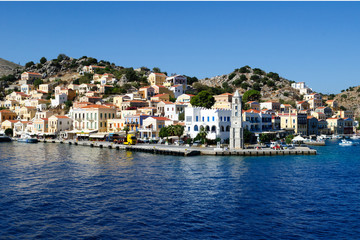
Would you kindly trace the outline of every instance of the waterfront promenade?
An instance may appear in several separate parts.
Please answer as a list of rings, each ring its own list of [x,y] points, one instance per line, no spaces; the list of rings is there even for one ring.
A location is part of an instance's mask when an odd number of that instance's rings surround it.
[[[73,145],[78,146],[83,146],[103,148],[132,151],[139,152],[145,152],[157,154],[169,155],[188,156],[205,155],[228,156],[266,156],[289,155],[316,155],[317,151],[308,147],[295,147],[294,149],[274,150],[269,148],[259,149],[228,150],[222,149],[218,149],[211,147],[201,147],[185,146],[181,146],[158,144],[143,144],[129,145],[117,144],[108,142],[90,141],[61,140],[52,139],[48,140],[40,139],[41,142],[50,143],[56,143]]]

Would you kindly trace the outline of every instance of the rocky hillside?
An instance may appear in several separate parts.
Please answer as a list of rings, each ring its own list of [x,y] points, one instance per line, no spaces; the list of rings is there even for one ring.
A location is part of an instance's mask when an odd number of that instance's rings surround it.
[[[336,95],[334,99],[339,103],[339,106],[343,106],[344,107],[348,110],[353,110],[355,115],[356,116],[360,116],[360,86],[356,86],[358,87],[349,87],[348,89],[344,90],[339,94]]]
[[[13,74],[16,72],[16,69],[23,69],[23,66],[17,64],[6,60],[1,58],[0,59],[0,77],[8,75]]]
[[[261,100],[288,101],[293,101],[301,99],[299,92],[291,87],[292,82],[286,79],[279,76],[279,74],[272,72],[267,73],[259,68],[252,68],[248,66],[244,66],[239,69],[236,69],[231,73],[225,75],[202,79],[199,81],[203,84],[212,87],[223,87],[228,85],[239,90],[240,93],[244,93],[248,90],[253,89],[260,91],[262,96]]]

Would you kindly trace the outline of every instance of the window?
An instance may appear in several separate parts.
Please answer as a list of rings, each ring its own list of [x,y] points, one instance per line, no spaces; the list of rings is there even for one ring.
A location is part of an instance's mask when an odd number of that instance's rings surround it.
[[[212,120],[213,121],[215,121],[215,117],[213,115]]]
[[[222,117],[220,117],[220,121],[222,121]]]
[[[199,131],[198,126],[196,124],[194,127],[194,131]]]
[[[207,120],[208,123],[210,121],[210,117],[208,115]]]
[[[102,113],[100,113],[100,119],[102,119]]]
[[[200,117],[196,116],[196,122],[200,121],[199,120],[198,118]]]

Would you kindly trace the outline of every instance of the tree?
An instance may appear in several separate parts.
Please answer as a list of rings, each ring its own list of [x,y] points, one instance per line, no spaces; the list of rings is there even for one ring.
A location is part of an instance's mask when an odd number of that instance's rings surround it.
[[[44,57],[43,56],[40,60],[41,65],[42,64],[46,63],[47,59]]]
[[[184,121],[185,119],[185,112],[181,112],[179,115],[179,121]]]
[[[244,129],[244,133],[243,131],[244,137],[244,142],[247,143],[251,143],[252,139],[254,135],[255,134],[251,132],[247,129]]]
[[[161,73],[161,72],[160,68],[156,67],[155,67],[151,70],[155,73]]]
[[[4,133],[8,136],[13,136],[13,129],[9,128],[7,128]]]
[[[41,84],[43,84],[43,80],[41,79],[36,79],[34,82],[34,87],[36,88]]]
[[[33,61],[31,61],[25,64],[25,68],[29,68],[34,65],[35,65]]]
[[[293,138],[294,138],[294,135],[289,135],[287,136],[286,136],[285,140],[286,144],[290,144],[291,143]]]
[[[65,54],[59,54],[57,58],[58,61],[60,62],[68,58]]]
[[[194,77],[184,76],[187,77],[187,83],[188,85],[192,85],[193,83],[198,82],[198,78],[196,77]]]
[[[178,135],[178,137],[180,141],[180,137],[183,135],[184,131],[184,126],[179,125],[175,125],[174,128],[174,133],[177,137]]]
[[[160,129],[159,136],[161,138],[165,138],[169,136],[168,129],[167,127],[163,127]]]
[[[243,102],[254,101],[256,101],[260,99],[261,97],[261,95],[259,91],[255,90],[249,90],[244,93],[243,98],[242,97]]]
[[[206,141],[206,139],[208,132],[203,126],[200,127],[200,131],[197,135],[194,140],[200,140],[203,145]]]
[[[73,102],[69,100],[68,99],[65,103],[66,108],[69,109],[72,105],[73,107]]]
[[[254,74],[263,75],[265,74],[265,72],[259,68],[254,68],[253,71]]]
[[[214,97],[207,91],[201,91],[200,93],[192,98],[190,103],[192,104],[190,105],[201,107],[208,108],[210,108],[214,105],[215,101]]]
[[[130,128],[127,126],[126,125],[123,129],[123,131],[125,131],[127,137],[129,130],[130,132]]]
[[[240,73],[250,73],[249,67],[250,68],[249,66],[243,66],[245,67],[241,67],[239,70]]]

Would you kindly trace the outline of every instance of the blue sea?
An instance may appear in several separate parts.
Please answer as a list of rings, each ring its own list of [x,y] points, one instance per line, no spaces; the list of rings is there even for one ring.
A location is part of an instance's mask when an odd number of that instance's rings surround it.
[[[318,154],[309,156],[229,157],[202,156],[194,157],[165,156],[143,153],[134,153],[110,149],[101,149],[50,143],[22,144],[17,142],[0,144],[0,239],[360,239],[360,146],[346,147],[338,147],[338,140],[331,140],[326,147],[316,147]]]

